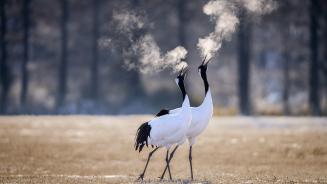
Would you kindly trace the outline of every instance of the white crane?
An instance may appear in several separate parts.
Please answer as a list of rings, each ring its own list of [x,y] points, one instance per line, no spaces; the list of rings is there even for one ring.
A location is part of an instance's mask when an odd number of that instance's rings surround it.
[[[188,130],[186,135],[189,142],[189,160],[190,166],[191,178],[193,181],[192,153],[192,147],[195,143],[197,135],[198,136],[204,131],[208,124],[213,114],[213,105],[211,93],[208,82],[206,73],[207,69],[207,66],[210,61],[209,59],[207,62],[205,58],[202,63],[198,68],[198,71],[200,75],[203,80],[205,92],[205,96],[203,101],[202,104],[197,107],[191,107],[192,117],[191,125],[190,126]],[[163,110],[168,114],[172,114],[177,113],[182,109],[180,108],[175,108],[177,109],[169,110]],[[171,153],[168,162],[171,160],[175,152],[179,145],[177,145]],[[167,169],[167,165],[166,167],[163,174],[164,175]]]
[[[186,93],[184,85],[184,77],[186,72],[183,68],[181,72],[176,79],[176,83],[180,88],[183,95],[183,102],[179,112],[172,114],[158,113],[156,118],[148,122],[142,124],[138,129],[136,135],[135,146],[135,150],[142,151],[143,147],[149,144],[157,147],[149,153],[147,161],[144,169],[139,179],[143,180],[148,164],[152,155],[156,151],[161,147],[167,147],[166,158],[166,162],[169,174],[171,180],[171,176],[168,156],[170,147],[176,144],[180,145],[184,143],[186,139],[186,133],[189,128],[191,122],[192,116],[190,108],[190,104],[188,96]]]

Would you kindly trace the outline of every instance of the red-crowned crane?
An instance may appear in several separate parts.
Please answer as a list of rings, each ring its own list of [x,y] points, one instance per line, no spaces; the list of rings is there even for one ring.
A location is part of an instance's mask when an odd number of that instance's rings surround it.
[[[191,124],[188,130],[186,135],[189,142],[189,158],[191,177],[192,181],[194,179],[193,176],[192,155],[192,147],[195,143],[197,135],[198,136],[204,131],[208,124],[213,114],[213,103],[206,72],[207,70],[207,66],[210,61],[209,59],[207,62],[205,58],[202,63],[198,68],[199,75],[200,75],[203,81],[204,85],[205,92],[205,96],[203,101],[202,104],[197,107],[191,107],[192,117]],[[170,110],[166,110],[168,114],[172,114],[177,113],[182,109],[180,108],[175,108],[177,109]],[[169,159],[169,163],[171,159],[172,159],[175,152],[179,145],[177,145],[171,153]],[[166,167],[163,174],[164,175],[167,169],[167,165]]]
[[[182,69],[182,70],[176,79],[177,84],[181,90],[183,97],[183,102],[179,112],[172,114],[168,114],[163,111],[165,110],[160,111],[154,119],[142,124],[138,129],[136,135],[135,146],[135,150],[142,151],[143,147],[149,144],[157,147],[149,153],[147,161],[145,167],[143,171],[139,177],[142,181],[151,157],[155,151],[162,147],[167,147],[166,158],[166,162],[169,174],[171,180],[171,175],[168,156],[170,147],[176,144],[179,145],[183,144],[187,138],[186,133],[189,128],[191,122],[192,116],[190,108],[190,104],[188,96],[186,93],[184,85],[184,78],[186,70]]]

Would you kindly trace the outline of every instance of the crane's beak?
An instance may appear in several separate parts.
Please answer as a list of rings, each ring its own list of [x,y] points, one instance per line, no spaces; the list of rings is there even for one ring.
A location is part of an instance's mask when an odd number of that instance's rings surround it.
[[[208,63],[213,59],[211,58],[207,60],[206,61],[207,57],[206,55],[202,62],[200,66],[199,67],[208,65]]]
[[[186,68],[183,68],[182,75],[184,77],[185,77],[188,70],[188,67],[184,67]]]
[[[205,56],[200,66],[205,66],[203,65],[207,62],[206,61],[207,56]]]
[[[205,62],[204,65],[205,66],[207,66],[210,61],[211,63],[212,58],[211,58]]]
[[[187,67],[183,67],[180,71],[179,75],[177,76],[180,77],[185,77],[185,75],[187,71]]]

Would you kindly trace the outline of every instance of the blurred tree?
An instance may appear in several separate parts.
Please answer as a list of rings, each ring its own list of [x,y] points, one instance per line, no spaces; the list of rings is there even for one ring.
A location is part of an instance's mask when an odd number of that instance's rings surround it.
[[[58,112],[63,105],[64,105],[66,92],[67,92],[67,46],[68,42],[67,35],[67,31],[68,11],[68,0],[62,0],[60,1],[61,5],[61,9],[62,13],[61,18],[61,59],[59,67],[58,76],[58,93],[57,95],[56,106]]]
[[[186,1],[184,0],[178,0],[177,3],[178,24],[178,42],[179,42],[178,44],[186,48],[186,50],[190,50],[189,49],[187,45],[187,36],[186,27],[188,23],[187,16],[188,18],[187,14]],[[191,81],[188,77],[185,82],[186,84],[186,85],[190,86],[191,85]]]
[[[322,1],[323,6],[323,14],[322,19],[324,24],[323,33],[324,45],[323,51],[324,53],[323,58],[321,62],[321,66],[323,67],[319,67],[322,69],[325,82],[324,84],[325,86],[325,94],[326,96],[327,94],[327,1]],[[327,114],[327,99],[325,101],[325,110],[326,110],[325,114]],[[327,96],[324,97],[327,98],[327,97]]]
[[[246,14],[243,10],[241,13],[238,34],[238,82],[239,104],[239,109],[241,114],[244,115],[249,115],[251,114],[249,88],[250,63],[251,45],[251,26],[249,20],[246,16]]]
[[[90,66],[91,72],[90,87],[91,99],[95,101],[96,103],[98,100],[98,57],[99,59],[98,54],[99,47],[98,49],[99,30],[99,0],[94,0],[92,1],[93,11],[93,21],[92,32],[93,36],[92,43],[92,53],[91,68]]]
[[[310,58],[310,64],[309,85],[310,86],[309,93],[309,100],[310,110],[312,115],[321,115],[319,96],[319,72],[318,59],[319,53],[318,44],[319,46],[318,34],[317,32],[319,27],[318,22],[319,11],[320,9],[318,0],[311,0],[310,7],[310,26]]]
[[[6,2],[5,0],[0,1],[1,5],[0,3],[1,29],[0,37],[1,45],[1,55],[0,72],[2,91],[1,89],[0,113],[5,115],[7,108],[8,103],[7,105],[8,94],[10,87],[9,66],[7,62],[7,42],[6,38],[7,28],[7,23],[6,10],[5,6]]]
[[[288,40],[282,47],[282,58],[283,64],[282,68],[283,72],[283,89],[282,93],[283,113],[285,115],[290,115],[289,95],[291,86],[290,77],[291,57],[290,57],[292,50],[292,37],[290,33],[290,25],[289,25],[291,18],[292,20],[292,15],[289,10],[289,7],[291,7],[291,3],[287,1],[286,1],[281,4],[279,8],[278,19],[278,26],[286,28],[280,30],[280,35],[281,33],[282,40]]]
[[[178,31],[178,36],[179,44],[184,47],[186,47],[186,34],[185,29],[186,23],[185,0],[178,0],[178,18],[179,22]]]
[[[26,110],[26,98],[28,91],[28,86],[29,78],[28,67],[27,67],[29,59],[29,41],[30,17],[30,0],[24,0],[23,3],[22,11],[23,27],[23,59],[21,69],[22,76],[21,85],[20,104],[21,112],[25,112]]]
[[[283,113],[284,115],[288,115],[290,114],[289,103],[289,98],[290,80],[289,74],[290,66],[290,61],[289,52],[287,48],[285,50],[284,48],[283,59],[284,60],[283,63],[284,63],[283,68],[283,82],[284,80],[283,89]]]
[[[130,70],[126,76],[129,84],[129,86],[133,86],[133,90],[129,90],[130,92],[127,99],[125,99],[129,101],[133,100],[132,101],[136,99],[142,99],[143,96],[144,98],[144,91],[139,73],[135,70]],[[139,39],[142,34],[143,36],[144,31],[145,30],[141,29],[136,31],[133,33],[133,38],[132,38],[134,41]],[[134,9],[134,10],[139,8],[140,6],[140,0],[132,0],[132,5]],[[131,58],[134,60],[135,60],[139,59],[136,57]],[[137,63],[136,61],[135,63]]]

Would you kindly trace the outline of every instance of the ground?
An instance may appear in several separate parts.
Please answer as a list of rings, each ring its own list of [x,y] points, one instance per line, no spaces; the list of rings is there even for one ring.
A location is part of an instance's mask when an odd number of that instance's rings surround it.
[[[152,116],[18,116],[6,117],[2,116],[0,120],[0,183],[134,183],[143,168],[150,149],[146,149],[140,153],[136,152],[133,147],[136,128],[143,122],[149,120]],[[301,117],[297,118],[253,117],[214,117],[205,132],[199,137],[193,149],[195,183],[327,183],[327,118],[311,118]],[[188,145],[184,144],[176,153],[176,157],[172,161],[172,173],[175,183],[189,183]],[[153,157],[145,177],[147,183],[154,183],[160,181],[157,179],[164,167],[165,149],[161,149]]]

